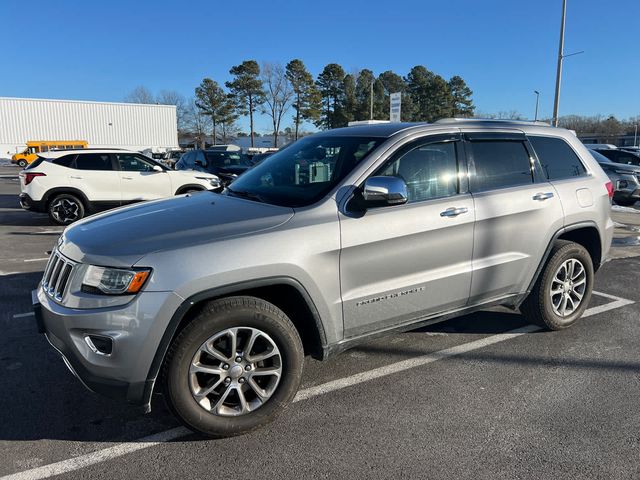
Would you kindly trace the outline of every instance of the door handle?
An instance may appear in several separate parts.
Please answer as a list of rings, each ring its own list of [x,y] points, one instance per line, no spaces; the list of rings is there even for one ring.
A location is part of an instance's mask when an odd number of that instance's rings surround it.
[[[547,192],[545,193],[539,192],[532,197],[533,199],[539,201],[543,201],[548,199],[554,197],[554,194],[551,192]]]
[[[132,180],[134,178],[132,177],[127,177],[123,176],[122,179],[128,180]]]
[[[73,179],[83,179],[83,177],[79,176],[75,176],[71,175],[70,178]]]
[[[466,207],[451,207],[440,213],[441,218],[442,217],[454,217],[468,212],[468,208]]]

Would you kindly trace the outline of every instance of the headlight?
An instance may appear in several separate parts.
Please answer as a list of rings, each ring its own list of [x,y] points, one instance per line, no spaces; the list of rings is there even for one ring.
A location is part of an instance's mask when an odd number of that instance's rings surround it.
[[[126,294],[136,294],[142,287],[151,273],[151,269],[144,269],[132,270],[89,266],[85,273],[82,284],[82,290],[88,293],[99,293],[111,295]]]
[[[207,181],[209,182],[211,186],[215,188],[220,187],[220,179],[216,176],[212,177],[196,177],[197,179]]]

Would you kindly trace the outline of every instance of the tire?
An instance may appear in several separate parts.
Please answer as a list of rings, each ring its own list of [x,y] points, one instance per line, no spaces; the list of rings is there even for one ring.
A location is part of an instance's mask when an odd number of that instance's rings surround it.
[[[68,225],[83,218],[85,215],[86,210],[84,204],[77,196],[70,194],[61,194],[54,197],[48,204],[47,211],[50,219],[54,224],[61,225]]]
[[[22,159],[17,162],[18,166],[22,168],[24,168],[29,164],[23,159]]]
[[[630,199],[621,200],[623,199],[619,200],[615,200],[614,203],[621,206],[630,207],[636,204],[636,200]]]
[[[172,344],[165,360],[163,374],[165,398],[170,408],[183,424],[193,431],[215,438],[228,437],[248,433],[273,421],[294,398],[301,380],[304,357],[302,342],[293,324],[281,310],[268,302],[254,297],[238,296],[213,301],[206,304],[199,313],[179,334]],[[255,331],[260,332],[249,351],[244,351]],[[237,339],[235,352],[231,352],[233,331]],[[280,375],[264,373],[277,370],[279,365]],[[261,353],[270,357],[260,361]],[[264,400],[257,395],[258,390],[264,394]]]
[[[591,257],[583,246],[573,242],[558,239],[554,245],[547,262],[532,290],[521,306],[521,312],[530,322],[551,330],[559,330],[567,328],[574,324],[582,315],[589,303],[593,287],[594,271]],[[569,280],[567,274],[571,268],[573,272],[573,281]],[[563,315],[562,310],[563,302],[566,307]],[[558,293],[551,295],[552,288]],[[568,294],[569,300],[563,300]]]

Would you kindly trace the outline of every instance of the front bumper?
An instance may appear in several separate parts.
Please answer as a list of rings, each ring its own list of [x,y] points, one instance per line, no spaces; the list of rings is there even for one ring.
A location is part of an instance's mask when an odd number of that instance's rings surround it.
[[[128,304],[118,307],[91,309],[71,309],[58,304],[48,297],[40,287],[32,292],[32,300],[38,331],[44,334],[51,345],[60,353],[69,369],[88,389],[111,398],[123,400],[133,404],[149,406],[152,388],[155,378],[149,378],[150,367],[169,320],[183,300],[173,292],[144,292],[138,295]],[[112,340],[112,351],[108,355],[94,351],[86,341],[88,335],[107,337]]]
[[[46,212],[44,201],[36,201],[32,199],[29,195],[25,193],[20,193],[19,198],[20,204],[23,209],[38,212]]]

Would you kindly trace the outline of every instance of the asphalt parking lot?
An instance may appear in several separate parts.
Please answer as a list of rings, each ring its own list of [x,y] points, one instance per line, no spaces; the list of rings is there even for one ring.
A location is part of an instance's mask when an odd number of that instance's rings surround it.
[[[540,331],[526,324],[518,313],[496,308],[372,341],[323,363],[308,359],[298,400],[272,425],[253,434],[224,440],[206,440],[183,431],[157,398],[152,413],[144,416],[138,408],[119,404],[85,390],[42,336],[37,334],[30,310],[30,292],[38,283],[50,251],[62,228],[50,225],[46,215],[23,212],[17,202],[17,168],[0,167],[0,367],[0,479],[67,478],[430,478],[446,479],[638,478],[640,442],[640,358],[640,291],[640,209],[615,209],[614,218],[618,223],[612,259],[596,275],[596,292],[583,320],[571,329],[559,332]]]

